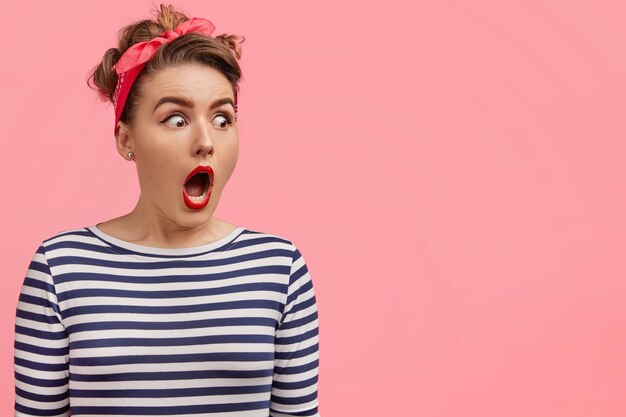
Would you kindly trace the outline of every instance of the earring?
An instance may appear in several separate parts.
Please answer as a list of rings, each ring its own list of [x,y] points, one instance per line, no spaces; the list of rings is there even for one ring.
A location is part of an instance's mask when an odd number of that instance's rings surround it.
[[[133,159],[133,157],[134,155],[132,151],[131,151],[127,153],[127,155],[129,159]]]

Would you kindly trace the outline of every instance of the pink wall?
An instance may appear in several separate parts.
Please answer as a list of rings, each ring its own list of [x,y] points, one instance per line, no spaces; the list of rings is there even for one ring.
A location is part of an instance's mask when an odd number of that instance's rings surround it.
[[[218,211],[223,218],[244,226],[286,236],[302,249],[312,274],[319,302],[321,335],[320,399],[322,416],[533,417],[626,415],[626,192],[626,67],[624,3],[616,1],[576,2],[562,0],[386,1],[377,3],[329,1],[211,2],[177,1],[186,12],[211,19],[221,31],[245,35],[240,116],[241,158]],[[147,14],[151,1],[6,1],[0,14],[0,112],[2,119],[0,250],[4,270],[1,282],[0,415],[12,415],[12,340],[16,299],[29,260],[41,240],[58,231],[93,224],[130,211],[139,192],[134,168],[114,151],[112,107],[98,103],[84,77],[113,43],[119,27]]]

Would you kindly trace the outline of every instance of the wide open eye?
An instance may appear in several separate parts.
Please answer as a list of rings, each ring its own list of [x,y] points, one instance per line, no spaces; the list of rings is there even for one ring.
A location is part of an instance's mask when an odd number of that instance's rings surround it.
[[[215,127],[219,129],[224,130],[230,125],[232,124],[232,116],[226,113],[220,113],[215,116],[212,122],[212,123]]]
[[[178,128],[183,127],[186,125],[186,121],[184,117],[180,114],[176,113],[174,113],[162,122],[164,123],[171,127]]]

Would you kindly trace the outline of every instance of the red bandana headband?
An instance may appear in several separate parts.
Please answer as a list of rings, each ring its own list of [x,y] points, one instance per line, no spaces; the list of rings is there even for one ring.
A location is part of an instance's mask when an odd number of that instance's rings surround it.
[[[161,35],[152,39],[152,40],[135,44],[125,51],[113,68],[118,75],[117,83],[112,102],[115,110],[115,129],[121,116],[130,90],[134,82],[146,63],[154,56],[160,46],[184,34],[192,32],[199,33],[209,37],[215,29],[214,25],[208,20],[201,18],[192,18],[181,23],[173,30],[168,30]]]

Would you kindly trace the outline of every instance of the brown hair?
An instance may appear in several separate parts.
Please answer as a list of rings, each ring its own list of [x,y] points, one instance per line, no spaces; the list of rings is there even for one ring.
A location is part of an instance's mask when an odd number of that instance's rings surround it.
[[[242,74],[237,60],[241,57],[241,44],[244,40],[242,36],[222,34],[214,37],[209,37],[196,33],[186,33],[160,47],[154,57],[147,62],[131,88],[123,111],[120,120],[126,123],[131,123],[134,116],[134,110],[138,101],[141,81],[145,76],[167,67],[187,63],[200,63],[211,67],[219,71],[227,78],[236,94]],[[173,30],[181,23],[190,18],[170,5],[161,4],[155,12],[155,20],[142,20],[124,27],[120,30],[119,35],[118,47],[108,49],[105,53],[101,62],[91,72],[87,80],[89,86],[98,92],[100,98],[104,101],[112,101],[116,86],[118,77],[113,67],[128,48],[137,43],[151,40],[169,30]]]

